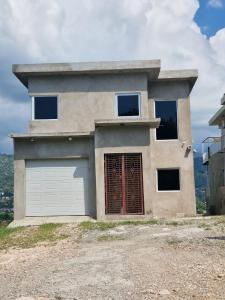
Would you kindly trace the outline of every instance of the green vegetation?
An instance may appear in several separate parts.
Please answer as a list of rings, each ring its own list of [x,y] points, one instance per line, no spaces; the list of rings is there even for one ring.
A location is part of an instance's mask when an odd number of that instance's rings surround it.
[[[0,193],[5,193],[11,195],[13,194],[13,157],[12,155],[0,154]]]
[[[200,214],[205,214],[206,212],[206,202],[201,200],[198,198],[196,199],[196,203],[197,213]]]
[[[151,224],[149,225],[160,224],[161,222],[162,221],[155,219],[150,219],[148,220],[140,220],[128,221],[110,222],[97,222],[85,221],[80,223],[79,226],[82,230],[87,231],[92,230],[96,230],[105,231],[119,226],[128,225],[133,225],[135,226],[140,225],[144,225]]]
[[[117,235],[102,235],[98,237],[97,240],[100,241],[111,241],[117,240],[121,240],[125,239],[121,236]]]
[[[63,224],[49,224],[44,224],[37,227],[26,227],[8,228],[4,226],[0,226],[0,250],[11,248],[30,248],[35,246],[39,243],[44,243],[42,242],[54,244],[58,240],[67,238],[68,236],[61,234],[58,230]]]
[[[171,240],[167,240],[167,243],[172,246],[175,246],[183,242],[181,241],[183,240],[175,239],[169,239]]]
[[[10,223],[12,220],[13,222],[13,213],[5,212],[0,212],[0,225],[1,223],[1,222]]]
[[[196,200],[196,205],[197,213],[202,214],[206,213],[205,191],[206,190],[207,182],[207,168],[202,163],[202,157],[200,156],[198,156],[194,158],[194,168],[195,184]]]

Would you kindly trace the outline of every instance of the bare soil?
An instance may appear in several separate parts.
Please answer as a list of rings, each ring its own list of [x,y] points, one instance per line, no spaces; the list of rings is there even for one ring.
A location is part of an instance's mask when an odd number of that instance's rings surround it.
[[[66,239],[57,241],[55,245],[45,243],[29,249],[11,249],[0,251],[0,300],[21,299],[72,299],[179,299],[225,299],[225,220],[214,218],[206,221],[198,220],[179,225],[175,222],[170,225],[123,225],[103,231],[99,230],[82,231],[75,224],[63,225],[60,229],[63,233],[70,236]]]

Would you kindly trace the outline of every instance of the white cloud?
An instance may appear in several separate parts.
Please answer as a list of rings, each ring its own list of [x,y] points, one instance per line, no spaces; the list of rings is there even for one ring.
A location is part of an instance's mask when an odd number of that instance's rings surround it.
[[[26,0],[0,0],[0,64],[3,68],[1,76],[3,80],[0,84],[0,107],[10,98],[10,112],[3,118],[0,114],[0,125],[4,123],[4,133],[0,133],[0,151],[7,132],[25,129],[28,119],[28,113],[21,113],[21,109],[16,102],[26,106],[22,98],[27,99],[26,91],[11,73],[10,69],[12,63],[77,61],[100,60],[138,59],[148,59],[161,58],[163,68],[198,68],[200,76],[192,95],[192,102],[193,122],[195,139],[201,139],[205,133],[207,126],[208,119],[219,107],[219,99],[225,90],[225,59],[224,55],[225,39],[225,29],[221,30],[212,38],[208,40],[200,31],[193,19],[199,5],[197,0],[109,0],[38,0],[34,1]],[[4,150],[8,147],[4,141]]]
[[[208,2],[208,6],[214,7],[215,8],[219,8],[223,7],[223,3],[222,0],[209,0]]]

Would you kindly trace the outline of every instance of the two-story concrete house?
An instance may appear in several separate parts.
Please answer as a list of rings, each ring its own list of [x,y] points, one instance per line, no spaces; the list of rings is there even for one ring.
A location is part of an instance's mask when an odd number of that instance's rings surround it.
[[[13,134],[14,143],[15,187],[15,219],[22,219],[28,216],[88,216],[103,220],[109,219],[128,218],[187,216],[193,216],[196,212],[191,128],[190,117],[190,93],[197,78],[197,70],[161,71],[159,60],[129,61],[111,62],[14,65],[13,72],[28,90],[30,98],[31,116],[28,134]]]
[[[221,100],[221,108],[213,115],[209,121],[209,126],[217,126],[221,131],[221,135],[214,137],[208,137],[204,140],[202,144],[203,160],[203,164],[207,166],[208,172],[208,185],[206,195],[207,205],[207,209],[209,214],[224,214],[225,212],[225,157],[225,93]]]

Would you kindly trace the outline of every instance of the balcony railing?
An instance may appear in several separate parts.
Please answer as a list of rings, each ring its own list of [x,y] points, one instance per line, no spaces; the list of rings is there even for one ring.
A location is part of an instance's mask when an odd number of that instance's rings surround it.
[[[202,143],[202,154],[203,164],[207,164],[210,157],[214,154],[221,151],[222,150],[222,146],[224,147],[225,143],[224,145],[225,140],[225,136],[221,136],[223,137],[207,137]]]

